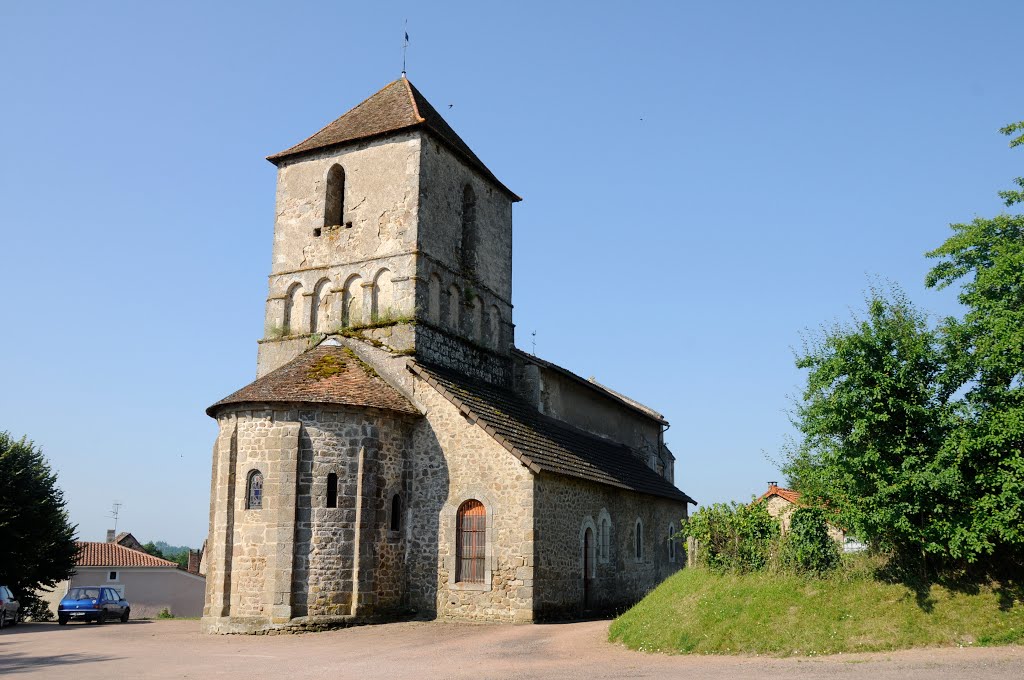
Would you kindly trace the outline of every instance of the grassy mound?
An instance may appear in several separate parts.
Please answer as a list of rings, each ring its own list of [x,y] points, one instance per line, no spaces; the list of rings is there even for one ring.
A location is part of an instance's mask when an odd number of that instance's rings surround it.
[[[637,650],[676,653],[722,654],[814,655],[885,650],[934,645],[987,645],[1024,643],[1024,603],[984,587],[972,593],[958,592],[934,585],[927,592],[916,592],[902,585],[879,582],[865,574],[846,573],[823,579],[765,573],[743,574],[719,574],[699,569],[685,569],[670,578],[611,624],[609,638]]]

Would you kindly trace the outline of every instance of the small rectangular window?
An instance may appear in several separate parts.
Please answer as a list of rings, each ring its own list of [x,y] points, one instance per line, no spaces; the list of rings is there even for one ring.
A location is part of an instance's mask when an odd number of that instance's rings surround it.
[[[326,508],[337,508],[337,473],[329,473],[327,477],[326,504]]]
[[[116,581],[118,578],[118,572],[116,571],[110,571],[108,575],[108,581]]]

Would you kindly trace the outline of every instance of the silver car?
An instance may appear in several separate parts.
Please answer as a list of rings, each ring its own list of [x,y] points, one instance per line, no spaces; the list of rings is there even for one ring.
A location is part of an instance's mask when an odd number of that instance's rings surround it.
[[[20,603],[15,599],[13,594],[7,586],[0,585],[0,630],[8,625],[15,625],[21,620]]]

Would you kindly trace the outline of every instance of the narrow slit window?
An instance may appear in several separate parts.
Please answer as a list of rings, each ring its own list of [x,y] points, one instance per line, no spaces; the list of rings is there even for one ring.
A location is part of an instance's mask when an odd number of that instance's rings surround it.
[[[479,244],[479,235],[476,222],[476,200],[475,193],[468,183],[463,190],[461,213],[461,264],[464,271],[468,273],[474,273],[477,263],[477,252]]]
[[[400,532],[402,520],[402,504],[400,495],[396,493],[392,496],[391,503],[390,523],[389,528],[391,532]]]
[[[337,494],[338,482],[337,474],[332,472],[327,475],[326,504],[326,508],[336,508],[338,498]]]
[[[460,507],[457,514],[456,577],[456,582],[473,583],[484,583],[484,578],[486,535],[486,509],[479,500],[467,500]]]
[[[635,557],[638,561],[643,559],[643,528],[642,524],[638,519],[635,529]]]

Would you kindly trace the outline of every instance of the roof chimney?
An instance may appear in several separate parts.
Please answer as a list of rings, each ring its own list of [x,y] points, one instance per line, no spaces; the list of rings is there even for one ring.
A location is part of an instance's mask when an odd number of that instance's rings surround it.
[[[777,488],[777,481],[768,481],[769,489]]]
[[[113,543],[115,539],[115,529],[108,529],[106,535],[106,543]]]

